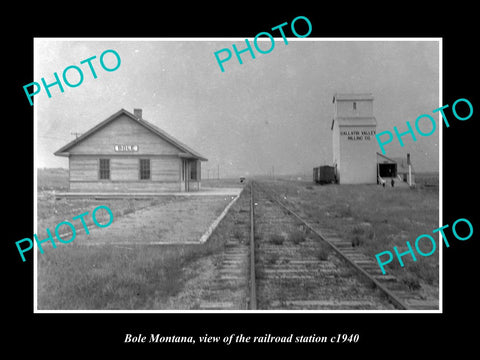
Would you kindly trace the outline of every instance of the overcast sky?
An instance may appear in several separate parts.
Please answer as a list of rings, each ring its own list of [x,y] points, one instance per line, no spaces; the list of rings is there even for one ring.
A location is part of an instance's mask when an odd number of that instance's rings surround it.
[[[306,38],[300,42],[290,38],[287,46],[280,37],[269,54],[257,54],[253,60],[248,53],[242,54],[243,64],[239,64],[234,55],[230,61],[224,63],[225,72],[221,72],[213,53],[223,48],[231,48],[234,42],[240,50],[246,46],[243,39],[229,39],[200,41],[174,40],[103,40],[35,39],[35,73],[33,81],[39,82],[43,76],[47,83],[54,82],[53,73],[57,72],[60,78],[66,66],[77,65],[84,70],[84,80],[80,86],[73,88],[65,86],[62,94],[56,86],[51,88],[52,98],[47,97],[44,91],[34,97],[37,123],[37,167],[69,167],[67,158],[54,156],[54,152],[75,138],[72,132],[85,132],[122,108],[133,113],[134,108],[142,108],[144,119],[156,125],[208,158],[208,162],[203,163],[203,176],[220,165],[220,176],[233,176],[268,173],[274,165],[276,174],[304,173],[309,177],[314,166],[332,163],[332,139],[330,127],[333,115],[332,97],[336,93],[368,92],[374,96],[374,115],[377,120],[377,133],[397,127],[406,131],[406,120],[413,124],[420,114],[429,114],[440,105],[439,100],[439,46],[437,41],[325,41]],[[409,151],[416,171],[437,171],[438,167],[439,128],[430,137],[404,138],[405,147],[400,147],[397,141],[386,146],[386,156],[405,156]],[[105,72],[99,64],[100,53],[108,49],[114,49],[121,56],[121,65],[115,72]],[[92,62],[98,77],[93,79],[87,64],[79,65],[81,61],[94,55],[98,58]],[[115,65],[114,57],[110,54],[104,57],[108,67]],[[75,83],[74,70],[68,76]],[[265,50],[270,46],[268,42],[260,45]]]

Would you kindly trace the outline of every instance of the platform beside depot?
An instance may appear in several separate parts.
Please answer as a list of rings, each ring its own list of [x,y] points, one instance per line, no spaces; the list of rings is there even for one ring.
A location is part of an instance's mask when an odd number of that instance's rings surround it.
[[[55,193],[55,199],[82,199],[86,198],[95,199],[123,199],[127,198],[138,199],[150,199],[155,197],[168,196],[238,196],[241,192],[243,188],[242,187],[230,188],[201,188],[201,191],[181,192],[59,192]]]

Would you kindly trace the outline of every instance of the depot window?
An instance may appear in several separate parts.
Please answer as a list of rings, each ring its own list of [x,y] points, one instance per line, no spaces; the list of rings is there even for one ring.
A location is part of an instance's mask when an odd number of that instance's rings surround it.
[[[109,180],[110,178],[110,159],[99,159],[99,179],[104,180]]]
[[[140,171],[139,175],[141,180],[148,180],[151,178],[150,163],[150,159],[140,159],[140,168],[139,166]]]

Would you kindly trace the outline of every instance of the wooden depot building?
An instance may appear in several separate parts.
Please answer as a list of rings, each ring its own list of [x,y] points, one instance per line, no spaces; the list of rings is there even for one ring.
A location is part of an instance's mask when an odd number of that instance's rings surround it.
[[[122,109],[53,153],[58,156],[66,156],[69,160],[69,192],[139,192],[150,193],[168,191],[186,191],[199,190],[201,183],[201,162],[208,160],[198,153],[152,124],[143,119],[141,109],[134,109],[134,114]]]

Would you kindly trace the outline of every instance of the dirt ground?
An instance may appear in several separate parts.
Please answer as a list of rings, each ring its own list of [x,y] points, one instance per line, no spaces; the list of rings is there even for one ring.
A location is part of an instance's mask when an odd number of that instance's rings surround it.
[[[90,235],[82,234],[76,240],[77,244],[121,244],[125,245],[132,244],[186,243],[197,242],[215,219],[221,214],[224,209],[234,198],[233,196],[204,196],[200,197],[192,197],[182,201],[172,201],[159,205],[144,208],[116,219],[111,225],[105,228],[92,228]]]
[[[104,228],[92,226],[89,234],[79,231],[73,242],[66,244],[56,242],[57,248],[53,249],[49,240],[43,244],[44,253],[37,252],[38,310],[108,309],[154,309],[181,289],[185,280],[184,267],[196,259],[200,259],[218,248],[218,240],[199,243],[201,237],[235,197],[229,196],[200,196],[170,199],[161,203],[116,216],[112,224]],[[80,220],[74,220],[75,227],[82,228]]]

